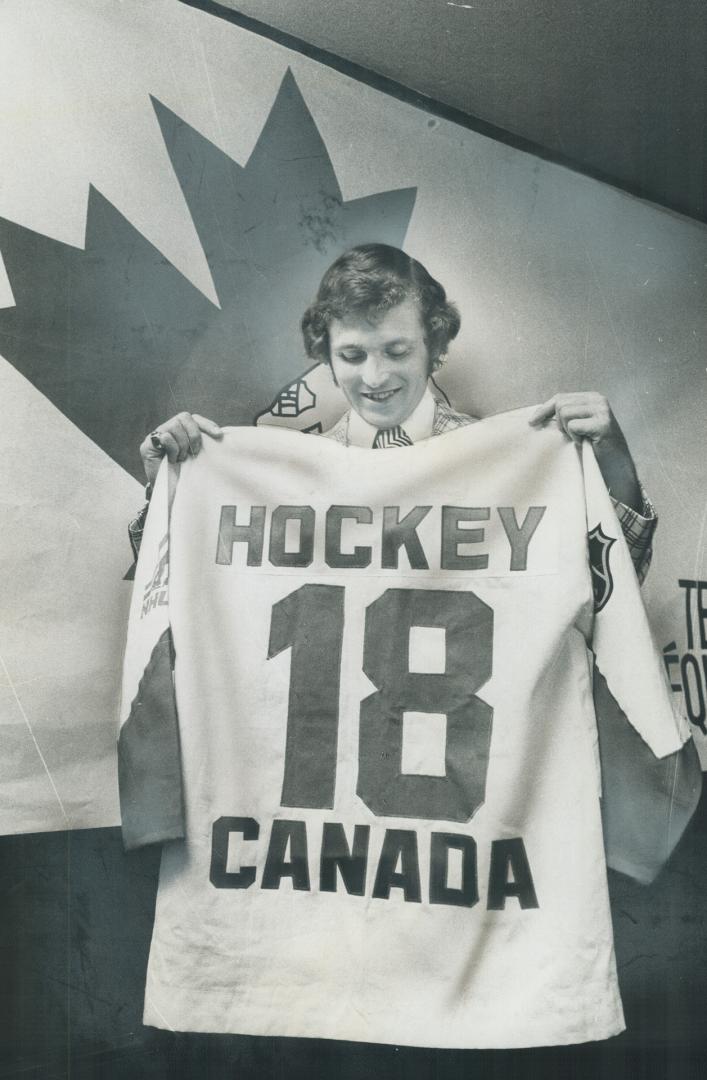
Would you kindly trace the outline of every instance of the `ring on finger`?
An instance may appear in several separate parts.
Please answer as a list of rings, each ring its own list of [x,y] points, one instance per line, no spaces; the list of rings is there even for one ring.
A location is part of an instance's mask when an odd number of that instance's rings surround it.
[[[149,438],[152,445],[154,449],[161,452],[165,452],[165,448],[162,441],[162,437],[159,431],[155,430],[150,434]]]

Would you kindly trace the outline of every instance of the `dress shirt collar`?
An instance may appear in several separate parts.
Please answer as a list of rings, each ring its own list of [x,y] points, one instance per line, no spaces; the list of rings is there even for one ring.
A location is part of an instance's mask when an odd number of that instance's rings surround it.
[[[435,416],[435,400],[428,386],[420,402],[410,416],[400,425],[413,443],[431,437],[433,429]],[[372,448],[378,429],[364,420],[353,408],[348,415],[347,436],[347,445]]]

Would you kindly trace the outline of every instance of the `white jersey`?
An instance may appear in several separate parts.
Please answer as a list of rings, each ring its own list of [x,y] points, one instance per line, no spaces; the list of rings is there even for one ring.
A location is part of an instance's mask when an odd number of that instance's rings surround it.
[[[615,965],[602,838],[591,649],[618,703],[656,756],[673,754],[689,736],[686,723],[677,715],[653,644],[631,561],[590,447],[579,450],[555,429],[533,430],[523,409],[414,445],[381,453],[281,430],[230,429],[221,442],[206,440],[198,458],[159,474],[138,564],[126,659],[120,761],[125,845],[165,840],[145,998],[145,1023],[180,1030],[319,1037],[439,1047],[520,1047],[604,1039],[624,1028]],[[176,488],[169,523],[168,477]]]

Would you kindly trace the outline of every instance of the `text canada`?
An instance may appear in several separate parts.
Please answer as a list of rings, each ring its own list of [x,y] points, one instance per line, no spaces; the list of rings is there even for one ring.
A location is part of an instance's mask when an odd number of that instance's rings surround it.
[[[261,838],[260,823],[251,817],[223,816],[213,822],[210,879],[215,888],[243,890],[257,884],[262,890],[277,890],[284,884],[296,891],[313,891],[307,822],[275,818],[263,847],[265,858],[258,860]],[[393,889],[407,902],[423,901],[418,833],[412,829],[385,829],[375,870],[369,873],[370,826],[358,824],[345,828],[341,822],[325,822],[322,826],[318,873],[318,892],[364,896],[368,892],[373,899],[389,900]],[[476,840],[467,834],[432,831],[429,836],[429,873],[425,898],[431,903],[472,908],[479,902]],[[485,906],[489,910],[503,910],[511,897],[522,909],[539,907],[524,841],[519,836],[491,841],[489,875]],[[456,852],[462,868],[457,883],[449,884],[451,852]]]

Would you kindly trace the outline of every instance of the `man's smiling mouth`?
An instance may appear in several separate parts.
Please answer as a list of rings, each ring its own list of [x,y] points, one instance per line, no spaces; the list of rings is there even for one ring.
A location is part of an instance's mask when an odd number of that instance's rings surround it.
[[[400,387],[392,389],[378,392],[362,392],[361,396],[362,396],[375,403],[381,403],[387,401],[400,390]]]

